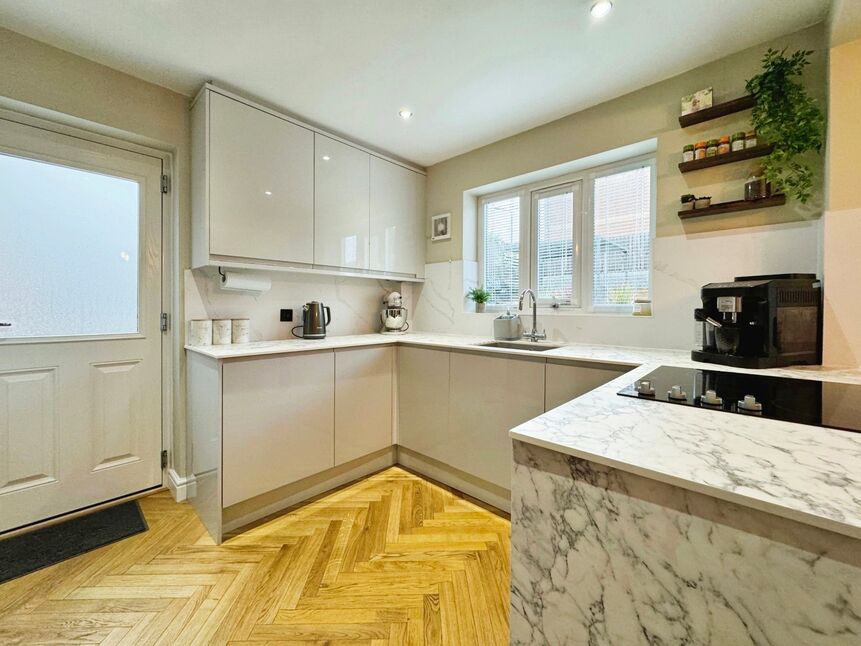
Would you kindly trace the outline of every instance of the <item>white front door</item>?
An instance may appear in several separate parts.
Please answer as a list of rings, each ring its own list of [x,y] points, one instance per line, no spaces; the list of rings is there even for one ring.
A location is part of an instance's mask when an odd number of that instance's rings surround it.
[[[161,485],[161,334],[162,210],[160,187],[163,160],[0,118],[0,532]]]

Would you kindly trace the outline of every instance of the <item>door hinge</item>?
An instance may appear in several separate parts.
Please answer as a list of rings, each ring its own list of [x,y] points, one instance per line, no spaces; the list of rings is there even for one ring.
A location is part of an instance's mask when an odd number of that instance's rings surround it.
[[[170,318],[168,313],[162,312],[160,318],[160,328],[162,332],[168,331],[170,326]]]
[[[167,468],[168,464],[168,451],[166,450],[162,450],[161,455],[161,468],[163,469]]]
[[[164,195],[170,191],[170,176],[165,174],[161,176],[161,191]]]

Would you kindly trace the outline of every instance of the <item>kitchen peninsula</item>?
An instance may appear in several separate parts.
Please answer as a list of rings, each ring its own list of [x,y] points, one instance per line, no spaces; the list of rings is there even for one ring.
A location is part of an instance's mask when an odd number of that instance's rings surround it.
[[[617,396],[617,392],[658,367],[653,363],[636,369],[513,430],[511,644],[857,644],[861,638],[861,474],[861,434]],[[764,371],[775,375],[861,383],[860,374],[811,368]],[[861,401],[844,399],[837,414],[859,418]],[[674,365],[707,366],[684,361]]]

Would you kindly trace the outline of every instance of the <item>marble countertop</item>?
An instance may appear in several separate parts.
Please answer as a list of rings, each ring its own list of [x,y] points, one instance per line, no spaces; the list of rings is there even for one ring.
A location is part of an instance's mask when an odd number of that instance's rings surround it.
[[[682,351],[571,343],[561,345],[550,342],[535,344],[555,347],[543,352],[513,349],[487,347],[482,344],[493,343],[493,338],[476,336],[435,333],[411,332],[403,335],[372,334],[336,336],[313,340],[296,339],[254,342],[249,343],[215,346],[186,346],[186,350],[216,359],[229,359],[255,356],[391,344],[403,344],[450,349],[478,351],[520,356],[615,364],[625,366],[636,367],[646,362],[665,361],[683,361],[690,354]]]
[[[661,365],[704,366],[700,362],[663,360],[644,364],[618,378],[511,430],[510,436],[515,439],[794,520],[861,539],[861,434],[774,420],[750,417],[618,396],[618,391]],[[818,367],[757,371],[765,374],[861,384],[861,371],[828,370]],[[709,365],[711,371],[725,368]]]
[[[809,524],[861,539],[861,434],[622,397],[616,392],[661,365],[703,367],[683,351],[569,343],[542,353],[480,346],[491,338],[445,334],[413,332],[399,336],[375,334],[332,337],[322,340],[295,340],[256,342],[243,345],[187,347],[189,351],[220,359],[389,344],[404,344],[584,362],[608,363],[632,367],[631,371],[605,385],[512,429],[512,438]],[[710,370],[728,370],[861,384],[861,371],[833,370],[817,367],[747,371],[708,364]]]

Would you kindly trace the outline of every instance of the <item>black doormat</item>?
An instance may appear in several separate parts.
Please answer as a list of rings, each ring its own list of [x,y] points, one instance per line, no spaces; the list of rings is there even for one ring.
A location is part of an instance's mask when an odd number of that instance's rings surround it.
[[[0,583],[13,579],[145,531],[148,527],[137,501],[130,501],[31,532],[0,540]]]

